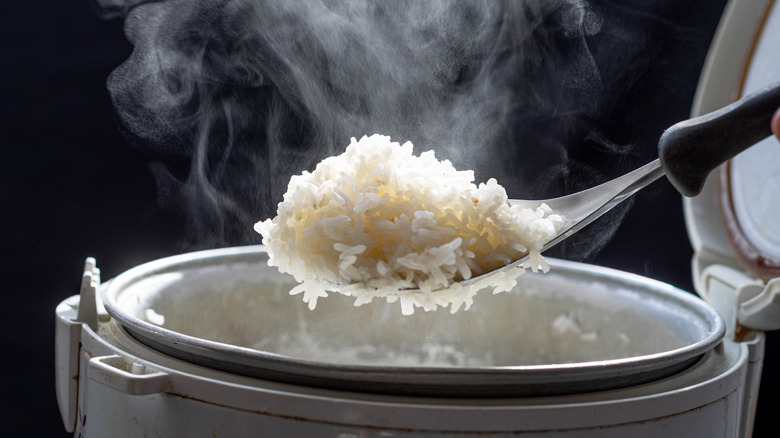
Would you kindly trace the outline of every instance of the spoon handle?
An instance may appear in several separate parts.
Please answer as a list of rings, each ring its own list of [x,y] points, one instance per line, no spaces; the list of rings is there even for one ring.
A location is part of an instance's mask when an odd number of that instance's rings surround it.
[[[659,157],[663,168],[669,180],[680,193],[689,197],[697,195],[702,189],[709,173],[721,164],[748,148],[771,135],[770,123],[773,115],[780,107],[780,81],[749,95],[717,111],[675,124],[664,132],[659,141]]]

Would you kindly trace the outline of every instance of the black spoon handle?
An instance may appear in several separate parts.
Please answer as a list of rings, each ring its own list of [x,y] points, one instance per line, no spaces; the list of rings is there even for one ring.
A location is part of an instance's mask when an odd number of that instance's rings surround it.
[[[669,180],[680,193],[686,196],[695,196],[701,191],[710,172],[724,162],[753,145],[771,135],[770,123],[773,115],[780,107],[780,81],[743,98],[717,111],[678,123],[667,129],[660,138],[658,147],[661,164]]]

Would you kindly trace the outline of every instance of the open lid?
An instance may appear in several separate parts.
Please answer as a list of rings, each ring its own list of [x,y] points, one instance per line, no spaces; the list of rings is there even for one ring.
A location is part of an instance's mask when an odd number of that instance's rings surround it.
[[[776,138],[768,138],[729,161],[711,174],[701,194],[697,197],[684,199],[686,223],[694,250],[693,269],[695,290],[717,309],[727,322],[727,335],[739,337],[740,329],[771,330],[780,328],[780,223],[780,148]],[[693,116],[709,113],[780,79],[780,58],[777,54],[777,43],[780,39],[780,1],[731,0],[727,6],[709,52],[698,86],[692,112]]]

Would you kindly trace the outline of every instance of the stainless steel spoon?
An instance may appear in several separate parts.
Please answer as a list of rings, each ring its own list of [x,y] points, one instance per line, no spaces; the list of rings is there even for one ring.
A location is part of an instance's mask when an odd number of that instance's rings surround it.
[[[771,135],[770,124],[773,114],[780,106],[780,81],[714,112],[675,124],[664,132],[659,141],[659,158],[629,173],[605,183],[567,196],[543,200],[509,200],[510,204],[535,209],[544,202],[555,212],[564,216],[567,222],[557,236],[544,245],[542,252],[554,246],[588,225],[641,189],[665,175],[680,193],[689,197],[697,195],[702,189],[709,173],[721,164],[746,149]],[[522,264],[527,260],[526,256],[498,269],[459,282],[464,286],[483,281],[486,277]],[[405,289],[410,294],[418,289]]]

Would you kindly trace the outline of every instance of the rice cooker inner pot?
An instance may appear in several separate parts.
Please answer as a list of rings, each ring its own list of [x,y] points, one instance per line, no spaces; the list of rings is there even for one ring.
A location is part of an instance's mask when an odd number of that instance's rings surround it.
[[[267,255],[261,245],[185,254],[141,265],[118,276],[103,289],[103,301],[108,312],[132,336],[145,345],[182,360],[232,373],[295,384],[364,392],[439,397],[507,397],[569,394],[629,386],[668,377],[691,366],[722,339],[725,329],[721,318],[699,298],[660,282],[614,270],[584,264],[552,260],[549,274],[525,274],[512,292],[497,294],[479,292],[470,311],[451,314],[445,310],[402,316],[398,306],[377,301],[355,308],[350,297],[335,294],[320,300],[315,311],[287,293],[296,284],[293,279],[266,265]]]

